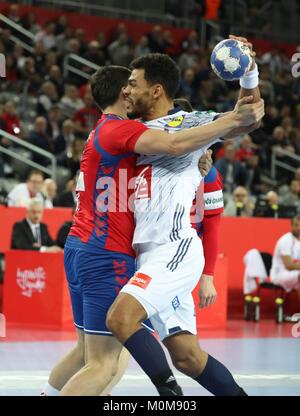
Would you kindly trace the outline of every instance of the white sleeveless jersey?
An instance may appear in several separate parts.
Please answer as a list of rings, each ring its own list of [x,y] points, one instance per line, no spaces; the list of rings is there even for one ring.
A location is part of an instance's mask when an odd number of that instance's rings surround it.
[[[194,152],[180,156],[158,155],[139,155],[137,162],[134,207],[135,223],[136,223],[133,241],[133,248],[138,249],[137,245],[146,243],[163,244],[189,237],[195,235],[195,230],[191,227],[190,212],[196,191],[202,179],[198,166],[199,158],[218,139]],[[179,112],[145,123],[150,128],[164,130],[174,133],[181,130],[209,123],[219,114],[212,112],[200,112],[196,111],[189,113],[180,110]]]

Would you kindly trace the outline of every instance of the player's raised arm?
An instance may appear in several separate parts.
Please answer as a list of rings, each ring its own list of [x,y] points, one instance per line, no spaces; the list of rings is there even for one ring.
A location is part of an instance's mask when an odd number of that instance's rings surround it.
[[[192,128],[171,134],[160,130],[149,129],[142,133],[136,142],[134,148],[134,152],[142,154],[168,154],[179,155],[194,151],[202,147],[211,143],[219,137],[224,137],[237,128],[251,125],[261,120],[264,114],[264,105],[262,100],[254,104],[248,104],[252,99],[252,97],[245,97],[240,100],[234,110],[228,113],[222,117],[210,123],[198,127]]]

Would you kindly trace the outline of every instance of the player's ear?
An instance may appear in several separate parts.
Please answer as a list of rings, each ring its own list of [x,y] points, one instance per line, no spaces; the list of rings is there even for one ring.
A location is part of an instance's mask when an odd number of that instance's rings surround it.
[[[152,87],[153,89],[153,97],[157,99],[158,98],[162,95],[164,91],[162,85],[158,84],[156,84]]]

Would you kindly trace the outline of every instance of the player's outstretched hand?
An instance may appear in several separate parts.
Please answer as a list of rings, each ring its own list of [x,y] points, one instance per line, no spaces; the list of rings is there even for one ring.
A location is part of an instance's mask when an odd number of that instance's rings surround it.
[[[211,169],[213,161],[212,160],[212,150],[209,149],[203,154],[199,160],[198,165],[199,170],[203,178],[204,177],[205,177]]]
[[[255,59],[256,53],[253,49],[253,44],[247,40],[247,38],[234,35],[229,35],[229,38],[235,40],[242,42],[242,43],[250,49],[250,54],[252,58],[252,64],[250,68],[250,70],[254,69],[255,65]]]
[[[237,103],[233,111],[235,114],[240,127],[244,126],[248,126],[259,122],[263,117],[265,113],[264,110],[264,101],[265,100],[261,99],[255,103],[252,103],[253,99],[253,96],[245,96],[237,101]]]
[[[202,308],[206,307],[213,304],[216,300],[217,294],[213,281],[213,276],[204,274],[201,277],[200,281],[199,298],[199,307]]]

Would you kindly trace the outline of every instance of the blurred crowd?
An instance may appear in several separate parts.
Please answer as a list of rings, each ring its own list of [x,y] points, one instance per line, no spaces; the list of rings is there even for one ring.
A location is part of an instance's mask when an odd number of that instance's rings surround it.
[[[232,109],[237,99],[239,88],[238,83],[225,83],[214,74],[209,63],[211,48],[203,48],[195,31],[191,32],[181,45],[176,44],[170,31],[156,24],[150,33],[146,33],[135,43],[129,35],[125,24],[119,23],[111,35],[99,32],[95,40],[87,41],[84,29],[71,27],[66,16],[62,15],[55,21],[49,21],[42,27],[34,14],[21,15],[17,5],[10,5],[7,16],[34,34],[35,38],[34,53],[30,54],[10,40],[10,36],[14,31],[3,26],[0,33],[0,52],[6,55],[7,73],[0,85],[0,128],[55,155],[58,167],[64,173],[63,180],[56,184],[44,177],[40,190],[48,206],[72,206],[74,199],[75,180],[86,138],[99,116],[99,110],[95,107],[88,83],[85,78],[67,70],[65,64],[71,54],[76,54],[98,65],[112,64],[128,66],[133,58],[152,52],[167,53],[176,61],[181,71],[182,77],[177,96],[187,98],[195,109],[225,112]],[[214,163],[223,176],[226,207],[224,215],[239,215],[288,216],[289,207],[300,210],[300,161],[290,156],[300,156],[300,78],[292,78],[290,61],[281,50],[274,49],[263,55],[257,50],[257,62],[259,67],[261,93],[265,100],[266,112],[261,129],[215,148]],[[15,166],[10,156],[0,154],[0,176],[2,184],[2,199],[13,205],[8,183],[19,182],[28,184],[28,172]],[[290,168],[277,167],[275,176],[271,176],[272,155],[275,151],[278,160]],[[50,160],[39,154],[33,154],[33,162],[46,166]],[[8,149],[17,147],[8,138],[0,137],[0,145]],[[75,61],[76,68],[89,75],[95,71],[89,67]],[[52,196],[48,198],[48,187]]]

